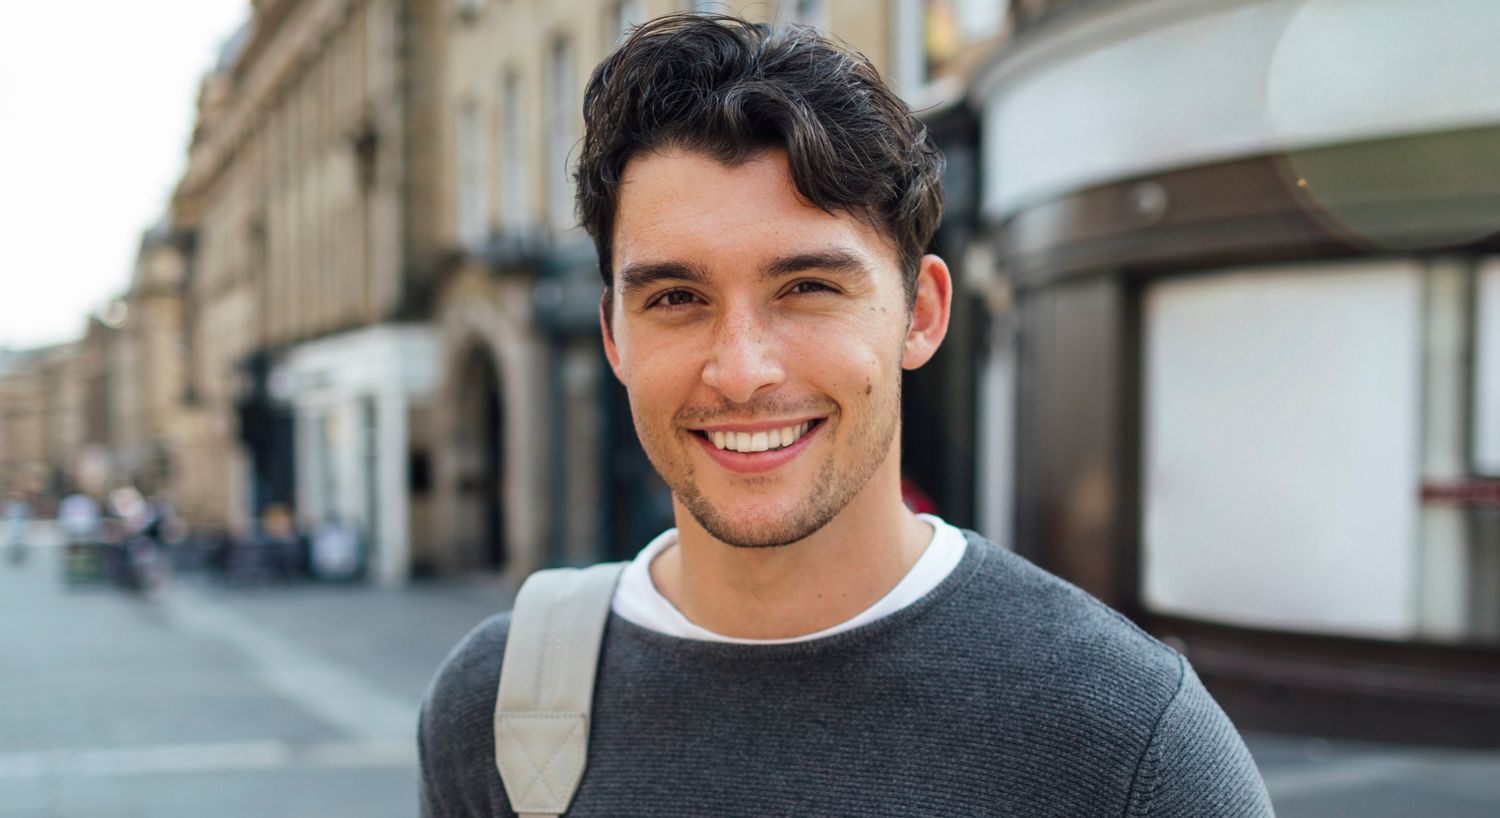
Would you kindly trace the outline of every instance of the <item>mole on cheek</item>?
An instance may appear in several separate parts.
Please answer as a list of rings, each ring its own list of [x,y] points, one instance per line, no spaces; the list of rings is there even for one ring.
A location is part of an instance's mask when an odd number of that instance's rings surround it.
[[[865,394],[868,395],[872,394],[873,390],[873,384],[867,383]]]

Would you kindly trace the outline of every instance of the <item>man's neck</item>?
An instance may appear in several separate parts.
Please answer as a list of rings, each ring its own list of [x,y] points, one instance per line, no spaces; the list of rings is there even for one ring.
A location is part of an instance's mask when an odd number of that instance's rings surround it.
[[[678,507],[679,541],[652,562],[651,577],[658,590],[693,623],[721,635],[755,639],[792,638],[823,630],[852,618],[887,594],[910,570],[933,537],[933,528],[910,512],[900,500],[899,481],[873,481],[827,525],[805,539],[786,546],[770,548],[733,547],[715,539]]]

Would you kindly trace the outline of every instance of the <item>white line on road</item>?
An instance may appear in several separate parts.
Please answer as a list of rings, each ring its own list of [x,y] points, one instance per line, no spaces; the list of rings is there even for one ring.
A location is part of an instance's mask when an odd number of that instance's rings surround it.
[[[0,754],[0,781],[54,777],[99,776],[129,776],[233,771],[260,771],[281,769],[409,767],[417,763],[413,742],[402,741],[301,744],[270,740],[229,743],[186,744],[88,750],[58,750]]]
[[[367,681],[260,626],[188,588],[178,587],[163,595],[161,602],[169,618],[184,629],[236,648],[248,658],[257,677],[270,688],[355,739],[378,742],[393,741],[415,742],[416,702],[407,703],[378,690]]]

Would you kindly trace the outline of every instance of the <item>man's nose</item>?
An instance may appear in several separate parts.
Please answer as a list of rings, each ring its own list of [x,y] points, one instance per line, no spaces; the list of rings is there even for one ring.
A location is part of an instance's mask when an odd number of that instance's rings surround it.
[[[760,391],[775,388],[785,380],[785,370],[774,334],[752,310],[740,310],[719,319],[709,357],[702,374],[704,383],[719,392],[727,399],[736,403],[746,403]]]

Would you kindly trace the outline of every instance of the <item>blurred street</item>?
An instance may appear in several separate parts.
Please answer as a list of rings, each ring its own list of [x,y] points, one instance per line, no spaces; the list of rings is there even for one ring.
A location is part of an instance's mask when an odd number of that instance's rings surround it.
[[[22,566],[0,566],[0,816],[7,818],[158,818],[196,816],[285,818],[341,815],[404,818],[416,811],[415,708],[430,676],[449,648],[482,617],[506,607],[509,592],[497,582],[455,582],[388,592],[360,586],[221,589],[189,577],[150,600],[110,587],[63,588],[57,577],[57,552],[44,532]]]
[[[57,580],[55,539],[41,525],[25,564],[0,567],[0,818],[238,816],[412,816],[415,811],[414,715],[416,702],[443,654],[474,622],[506,606],[510,590],[498,580],[454,581],[389,590],[360,586],[317,586],[223,589],[189,576],[150,600],[105,587],[66,589]],[[1500,815],[1500,754],[1330,742],[1316,738],[1250,736],[1281,818]]]

